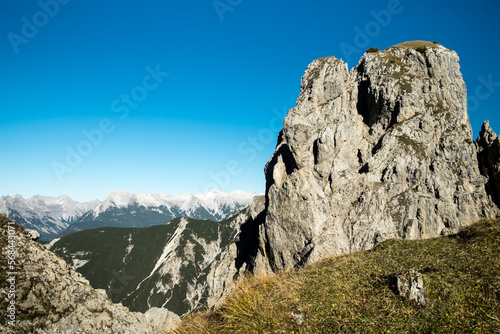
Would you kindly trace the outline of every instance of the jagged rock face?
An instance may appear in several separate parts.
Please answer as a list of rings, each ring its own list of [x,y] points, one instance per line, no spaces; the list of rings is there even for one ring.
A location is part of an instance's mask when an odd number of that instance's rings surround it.
[[[482,126],[480,133],[476,141],[478,148],[478,153],[479,167],[482,174],[488,178],[488,181],[486,185],[487,191],[491,195],[494,202],[500,207],[500,139],[491,128],[488,121],[485,121]]]
[[[14,305],[13,313],[9,312],[10,318],[4,318],[0,325],[0,332],[7,333],[153,333],[165,330],[177,324],[180,320],[177,316],[166,310],[155,309],[146,314],[134,313],[120,305],[113,304],[104,294],[93,289],[81,275],[69,268],[64,261],[31,239],[30,235],[20,226],[9,221],[5,217],[0,215],[0,238],[2,254],[8,254],[8,250],[15,250],[14,262],[8,262],[4,255],[0,262],[0,280],[4,283],[9,282],[9,288],[0,290],[0,307],[5,310]],[[8,321],[13,321],[10,325]]]
[[[311,63],[302,79],[301,90],[296,106],[286,116],[275,152],[266,166],[266,219],[262,239],[266,244],[264,250],[274,270],[291,268],[309,263],[328,256],[372,248],[377,243],[390,238],[417,239],[449,234],[483,216],[494,216],[498,211],[485,192],[486,178],[481,175],[477,166],[476,150],[466,109],[466,88],[459,69],[459,59],[456,53],[436,44],[421,42],[428,47],[426,51],[417,52],[411,43],[405,43],[380,52],[365,54],[355,68],[349,73],[347,64],[332,57],[317,59]]]

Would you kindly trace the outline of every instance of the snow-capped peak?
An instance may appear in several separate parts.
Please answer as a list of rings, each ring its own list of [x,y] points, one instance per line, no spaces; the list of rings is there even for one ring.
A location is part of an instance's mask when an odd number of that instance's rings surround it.
[[[81,216],[86,212],[94,208],[100,202],[96,200],[82,203],[73,200],[67,195],[56,197],[37,195],[31,197],[25,200],[20,194],[13,197],[5,196],[0,197],[0,213],[25,225],[26,228],[34,228],[45,236],[50,235],[55,235],[69,226],[68,225]]]
[[[234,209],[248,205],[257,194],[256,192],[235,191],[231,193],[225,193],[215,189],[202,194],[195,195],[190,192],[183,194],[174,196],[163,192],[150,194],[142,192],[136,194],[132,194],[124,190],[121,190],[110,193],[102,203],[94,208],[93,213],[95,217],[112,207],[122,208],[132,204],[136,204],[148,208],[157,208],[162,206],[168,209],[174,208],[189,214],[201,207],[214,214],[221,215],[223,211]]]
[[[166,217],[178,217],[182,216],[200,219],[209,219],[220,220],[225,218],[230,214],[248,205],[257,194],[256,192],[234,191],[230,193],[225,193],[218,190],[212,190],[203,194],[195,195],[190,192],[180,195],[173,196],[164,192],[156,193],[143,193],[132,194],[124,190],[119,190],[110,193],[103,202],[96,200],[82,203],[72,200],[69,196],[65,195],[54,197],[38,195],[25,199],[20,195],[0,197],[0,213],[5,215],[17,221],[26,227],[36,229],[45,238],[50,238],[56,236],[85,215],[85,213],[90,212],[89,219],[96,218],[102,213],[111,208],[119,208],[127,212],[129,206],[137,205],[147,209],[141,211],[149,211],[162,214]]]
[[[134,195],[124,190],[120,190],[112,192],[111,192],[104,201],[104,202],[108,202],[108,201],[113,203],[117,206],[125,206],[130,203]]]

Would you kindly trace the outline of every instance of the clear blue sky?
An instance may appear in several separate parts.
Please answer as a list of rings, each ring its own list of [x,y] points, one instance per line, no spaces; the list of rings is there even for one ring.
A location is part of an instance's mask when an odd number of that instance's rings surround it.
[[[500,3],[494,0],[466,1],[395,0],[375,1],[278,0],[274,1],[228,0],[179,1],[5,0],[0,3],[0,152],[3,158],[0,167],[0,195],[68,195],[78,200],[103,199],[110,191],[122,189],[132,192],[198,193],[216,187],[224,191],[242,190],[263,192],[265,185],[263,168],[274,149],[285,111],[293,107],[300,89],[300,79],[309,63],[317,57],[332,56],[345,59],[352,68],[367,48],[376,46],[382,49],[407,40],[437,41],[456,51],[461,58],[461,67],[469,92],[471,123],[476,137],[483,120],[488,119],[494,130],[500,133],[500,71],[497,60],[500,53],[499,23]]]

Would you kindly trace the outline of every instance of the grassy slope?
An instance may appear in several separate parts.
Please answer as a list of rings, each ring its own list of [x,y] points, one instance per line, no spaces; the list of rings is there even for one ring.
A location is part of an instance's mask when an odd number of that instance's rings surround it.
[[[278,274],[272,277],[249,278],[230,296],[222,308],[212,312],[189,315],[174,333],[366,333],[399,333],[403,332],[416,333],[462,332],[479,333],[500,332],[500,221],[483,220],[467,228],[456,236],[426,240],[405,241],[390,240],[381,244],[372,250],[331,258],[302,269]],[[393,275],[405,272],[412,268],[422,273],[430,302],[425,308],[419,307],[396,296],[390,288],[390,280]],[[300,325],[292,320],[291,312],[305,313],[305,322]]]

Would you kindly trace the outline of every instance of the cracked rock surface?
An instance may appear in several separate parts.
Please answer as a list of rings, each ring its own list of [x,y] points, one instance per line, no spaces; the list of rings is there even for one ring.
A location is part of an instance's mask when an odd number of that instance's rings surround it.
[[[498,209],[484,187],[489,179],[480,173],[476,149],[467,112],[467,94],[456,53],[440,45],[427,42],[412,42],[398,45],[379,52],[366,53],[350,72],[346,63],[333,57],[321,58],[310,63],[301,81],[301,91],[295,107],[288,112],[274,153],[266,166],[266,216],[260,239],[267,245],[260,249],[274,270],[287,269],[308,264],[328,256],[369,249],[378,243],[391,238],[408,239],[430,238],[453,233],[480,218],[498,216]],[[426,48],[417,50],[415,44],[421,44]]]

